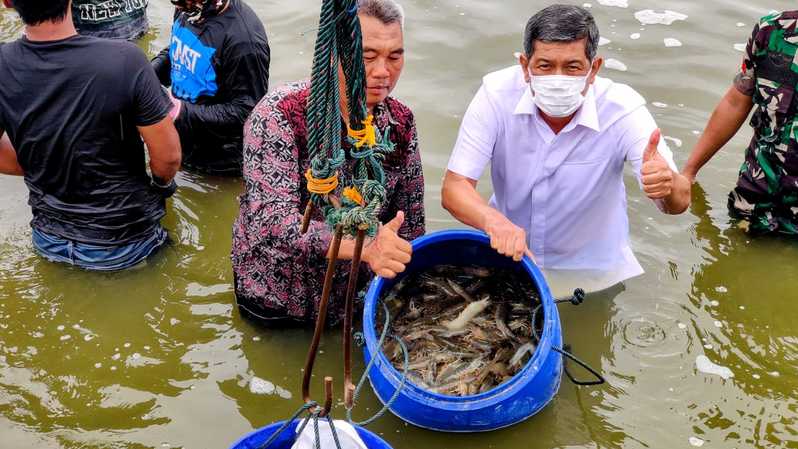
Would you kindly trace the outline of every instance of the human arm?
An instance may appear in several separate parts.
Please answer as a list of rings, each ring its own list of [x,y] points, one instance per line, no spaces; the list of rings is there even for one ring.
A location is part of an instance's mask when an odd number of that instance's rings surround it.
[[[18,162],[16,152],[7,134],[0,129],[0,134],[2,137],[0,140],[0,173],[3,174],[17,176],[24,176],[24,171]]]
[[[138,129],[147,147],[150,161],[150,167],[152,174],[154,183],[157,187],[166,188],[171,184],[181,164],[181,148],[179,136],[170,117],[168,117],[155,124],[147,126],[139,126]]]
[[[742,92],[735,86],[731,86],[713,112],[705,130],[693,150],[682,172],[690,182],[694,182],[699,171],[738,131],[745,121],[753,107],[753,97]]]
[[[251,49],[241,54],[234,54],[222,59],[223,64],[219,71],[222,77],[219,81],[220,95],[224,95],[224,101],[196,104],[186,101],[181,101],[180,112],[176,119],[176,125],[181,134],[191,135],[198,131],[223,138],[228,137],[233,133],[239,133],[251,111],[268,90],[269,48],[266,46],[258,51]]]
[[[152,67],[155,72],[158,79],[163,86],[171,86],[171,71],[170,48],[168,47],[159,52],[150,62]]]
[[[693,150],[683,170],[686,177],[693,183],[701,168],[734,136],[743,124],[753,107],[753,96],[756,90],[756,60],[755,55],[763,45],[767,45],[765,40],[770,38],[768,33],[760,33],[760,24],[756,24],[748,41],[739,72],[736,75],[733,83],[714,110],[702,135]]]
[[[520,261],[525,254],[535,259],[527,245],[527,237],[524,229],[514,224],[500,212],[491,206],[476,190],[477,181],[451,171],[447,170],[444,178],[442,190],[442,206],[458,220],[465,224],[484,231],[491,238],[491,247],[501,254]]]
[[[519,261],[525,254],[532,255],[527,246],[527,238],[525,230],[514,224],[499,211],[492,207],[488,203],[476,190],[477,183],[485,169],[491,162],[495,143],[502,127],[497,110],[486,88],[483,84],[472,100],[464,116],[456,143],[443,181],[442,192],[442,206],[461,222],[487,233],[491,240],[491,246],[501,254]]]

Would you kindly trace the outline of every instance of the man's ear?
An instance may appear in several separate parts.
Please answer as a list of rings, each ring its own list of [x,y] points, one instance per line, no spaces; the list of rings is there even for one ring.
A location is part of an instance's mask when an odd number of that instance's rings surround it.
[[[603,63],[604,61],[602,57],[596,57],[591,67],[591,75],[589,81],[588,79],[588,84],[593,84],[597,75],[603,67]]]
[[[524,76],[526,82],[529,83],[530,81],[529,69],[528,68],[529,64],[529,60],[527,56],[522,53],[520,53],[518,57],[518,61],[522,69],[522,72]]]

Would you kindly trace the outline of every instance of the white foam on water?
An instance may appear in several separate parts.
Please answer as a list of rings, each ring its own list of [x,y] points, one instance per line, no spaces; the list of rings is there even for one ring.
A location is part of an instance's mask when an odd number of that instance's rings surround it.
[[[719,376],[725,380],[727,380],[734,377],[734,373],[727,367],[721,366],[714,363],[707,357],[705,355],[701,355],[696,358],[696,367],[699,372],[706,374]]]
[[[102,367],[102,363],[99,362],[94,364],[94,367],[98,369]]]
[[[65,330],[65,326],[63,325],[59,325],[57,328],[58,331],[62,331]]]
[[[705,442],[703,439],[697,437],[691,436],[688,440],[691,445],[695,447],[701,447],[703,446]]]
[[[604,37],[600,37],[599,42],[599,46],[602,46],[610,44],[612,42],[611,40]]]
[[[149,351],[151,349],[150,346],[146,345],[143,348],[144,350]]]
[[[683,330],[687,328],[687,325],[683,323],[678,323],[678,327]]]
[[[277,386],[276,391],[277,395],[282,398],[285,399],[292,399],[292,395],[290,391],[281,387]]]
[[[253,336],[251,341],[258,342],[261,340],[261,337],[257,336]]]
[[[715,327],[720,328],[724,327],[723,326],[723,323],[721,321],[717,321],[717,319],[714,323]]]
[[[174,326],[180,323],[181,321],[175,318],[170,318],[170,325]]]
[[[613,58],[610,58],[605,61],[605,67],[612,70],[616,70],[624,72],[628,70],[628,68],[625,64],[618,60]]]
[[[65,335],[64,335],[60,337],[61,342],[62,341],[65,341],[71,339],[71,335],[67,335],[69,334]]]
[[[719,306],[720,302],[716,300],[712,300],[711,302],[710,300],[710,305],[714,307],[715,307]]]
[[[743,54],[746,50],[747,45],[744,43],[736,43],[738,44],[734,44],[733,48],[737,51],[739,52],[743,52]]]
[[[127,342],[125,343],[124,343],[123,347],[125,348],[129,348],[131,347],[131,343]]]
[[[758,380],[759,379],[762,377],[758,374],[753,374],[752,376],[753,378]]]
[[[113,361],[114,360],[119,360],[121,358],[121,354],[117,352],[118,353],[116,353],[111,357]]]
[[[746,25],[746,24],[742,22],[739,22],[735,25],[738,27],[745,27]]]
[[[689,17],[684,14],[668,10],[658,11],[648,9],[639,11],[634,14],[635,18],[644,25],[651,25],[655,24],[670,25],[676,21],[681,21],[685,20]]]
[[[710,344],[706,344],[705,343],[704,348],[709,350],[713,349],[713,346]]]
[[[682,42],[677,39],[673,38],[665,38],[664,41],[664,45],[667,47],[680,47],[683,45]]]
[[[630,39],[635,40],[636,40],[640,39],[641,35],[640,33],[633,33],[630,35]]]
[[[660,108],[666,108],[669,106],[665,103],[659,102],[653,102],[652,105],[653,106]]]
[[[771,376],[774,377],[780,377],[780,373],[778,371],[774,371],[768,374]]]
[[[628,8],[628,0],[597,0],[598,3],[603,6],[615,7],[624,8]]]
[[[665,136],[664,139],[673,143],[677,148],[681,148],[683,145],[683,141],[680,139],[675,137],[669,136]]]
[[[590,3],[584,3],[582,6],[587,9],[592,8],[592,4]]]
[[[275,393],[276,389],[275,385],[271,382],[260,378],[255,376],[249,381],[249,391],[254,394],[263,395],[270,395]]]
[[[739,306],[740,311],[741,310],[745,310],[745,306],[741,306],[743,305]]]
[[[715,291],[719,293],[727,293],[728,291],[728,289],[724,286],[719,286],[715,288]]]

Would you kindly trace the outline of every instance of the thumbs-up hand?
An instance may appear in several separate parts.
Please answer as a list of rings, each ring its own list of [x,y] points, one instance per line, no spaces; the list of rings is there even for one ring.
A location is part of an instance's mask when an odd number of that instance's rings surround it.
[[[643,162],[641,170],[641,178],[644,191],[649,198],[653,200],[660,200],[669,197],[673,191],[674,177],[674,173],[664,158],[658,153],[657,148],[661,138],[661,132],[657,128],[652,134],[643,156]]]
[[[396,217],[386,224],[380,227],[376,237],[363,249],[363,261],[369,264],[372,271],[383,278],[392,279],[398,274],[404,272],[406,268],[406,264],[411,261],[412,247],[409,242],[399,237],[398,232],[404,222],[404,213],[400,211],[397,213]]]

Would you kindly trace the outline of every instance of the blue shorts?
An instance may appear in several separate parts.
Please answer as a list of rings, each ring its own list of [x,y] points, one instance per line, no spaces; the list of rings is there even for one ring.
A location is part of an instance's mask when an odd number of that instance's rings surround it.
[[[79,243],[33,229],[32,238],[34,249],[38,254],[52,262],[63,263],[94,271],[116,271],[130,268],[142,262],[168,242],[168,235],[162,227],[158,226],[151,236],[132,243],[115,246],[105,246]]]

